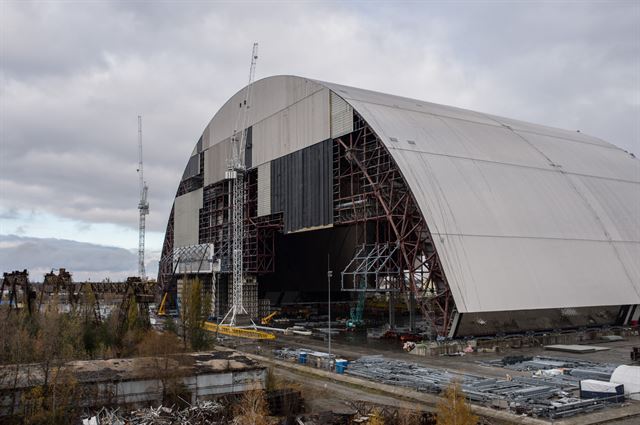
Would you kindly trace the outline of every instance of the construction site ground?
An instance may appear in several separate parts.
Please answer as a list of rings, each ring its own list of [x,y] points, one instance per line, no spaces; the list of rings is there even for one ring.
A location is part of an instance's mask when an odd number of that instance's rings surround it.
[[[223,345],[240,350],[271,366],[278,377],[298,383],[305,391],[314,395],[306,404],[314,411],[350,412],[349,401],[359,400],[382,405],[410,408],[426,411],[434,411],[439,398],[435,395],[417,392],[410,389],[390,386],[347,375],[341,375],[327,371],[280,360],[274,357],[273,350],[280,348],[306,348],[326,352],[328,348],[327,342],[301,336],[285,336],[279,334],[276,341],[255,341],[236,339],[225,339]],[[377,340],[342,335],[332,338],[332,353],[339,357],[353,360],[366,355],[382,355],[388,358],[421,364],[430,367],[503,379],[507,374],[529,376],[531,372],[521,372],[483,365],[478,361],[491,360],[513,355],[532,356],[538,355],[568,357],[603,363],[628,364],[631,347],[640,345],[640,337],[634,336],[621,341],[592,343],[609,350],[580,354],[560,353],[546,350],[542,347],[534,347],[502,350],[494,353],[476,353],[463,356],[423,356],[413,355],[402,350],[402,345],[399,341]],[[640,423],[640,401],[627,401],[623,406],[607,408],[597,412],[554,421],[553,423],[569,425],[605,423],[619,425],[628,425]],[[514,423],[547,424],[552,422],[542,419],[520,417],[505,411],[474,405],[475,412],[487,419],[487,423],[498,424]]]

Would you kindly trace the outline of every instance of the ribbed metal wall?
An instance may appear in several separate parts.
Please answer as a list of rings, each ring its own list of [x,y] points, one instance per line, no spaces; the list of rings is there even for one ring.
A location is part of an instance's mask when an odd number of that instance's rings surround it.
[[[332,174],[333,170],[332,157],[332,143],[329,139],[280,158],[271,161],[271,212],[284,212],[284,220],[285,232],[290,232],[312,227],[323,226],[332,224],[333,217]]]
[[[331,92],[330,97],[331,130],[331,137],[336,138],[353,131],[353,109],[345,100],[333,92]]]
[[[267,163],[259,165],[257,170],[258,174],[258,194],[257,215],[262,216],[271,214],[271,162],[267,162]]]

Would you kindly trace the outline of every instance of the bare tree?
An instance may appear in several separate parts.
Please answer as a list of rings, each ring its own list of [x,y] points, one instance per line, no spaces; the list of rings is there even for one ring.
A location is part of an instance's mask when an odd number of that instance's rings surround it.
[[[437,425],[476,425],[480,418],[472,413],[471,408],[464,395],[458,383],[454,382],[445,390],[443,397],[437,406]]]
[[[245,392],[241,397],[235,408],[233,425],[267,425],[268,423],[266,418],[268,414],[268,407],[262,390],[254,389]]]

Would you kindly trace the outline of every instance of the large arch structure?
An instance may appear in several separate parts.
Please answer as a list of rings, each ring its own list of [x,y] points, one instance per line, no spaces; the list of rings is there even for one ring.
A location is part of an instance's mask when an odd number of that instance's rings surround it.
[[[246,133],[245,271],[265,292],[279,289],[322,292],[328,252],[334,259],[332,268],[340,273],[333,286],[352,291],[400,292],[410,294],[435,334],[450,336],[621,323],[636,318],[640,310],[640,196],[640,162],[630,154],[602,140],[583,134],[411,99],[292,76],[274,76],[254,82],[250,108]],[[169,217],[158,278],[167,287],[180,266],[177,257],[209,245],[215,266],[209,271],[223,276],[231,270],[230,195],[233,182],[225,178],[236,117],[244,108],[245,87],[228,100],[206,127],[189,158]]]

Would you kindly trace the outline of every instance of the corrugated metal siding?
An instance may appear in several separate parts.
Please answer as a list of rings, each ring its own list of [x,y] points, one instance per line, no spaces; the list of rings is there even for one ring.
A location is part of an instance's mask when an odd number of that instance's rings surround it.
[[[205,161],[204,186],[223,180],[227,169],[228,160],[231,158],[231,143],[230,138],[224,141],[215,145],[204,151]]]
[[[247,169],[252,167],[252,127],[250,127],[246,129],[245,140],[244,164]]]
[[[267,163],[259,165],[257,171],[258,175],[257,190],[258,192],[257,215],[262,216],[271,214],[271,162],[267,162]]]
[[[331,117],[331,137],[336,138],[353,131],[353,109],[347,102],[338,95],[331,91],[330,95]]]
[[[289,232],[317,226],[330,225],[333,219],[332,170],[332,143],[330,139],[323,142],[274,160],[271,164],[271,212],[284,212],[284,219],[285,231]]]
[[[253,165],[258,165],[315,144],[330,137],[329,108],[329,90],[321,90],[305,98],[264,120],[257,123],[253,126]]]
[[[199,211],[203,204],[203,189],[201,188],[178,197],[175,199],[174,220],[174,248],[199,244]]]
[[[253,125],[294,104],[320,90],[325,90],[323,86],[312,80],[290,76],[276,76],[256,81],[253,85],[252,96],[254,100],[248,113],[248,125]],[[232,136],[237,117],[240,111],[239,104],[244,100],[246,86],[228,100],[225,104],[215,115],[206,128],[203,143],[205,148],[212,146],[222,140]],[[327,136],[314,141],[318,142],[327,138]]]
[[[372,127],[389,149],[405,177],[429,225],[457,306],[461,312],[495,311],[640,303],[640,162],[614,146],[585,134],[546,127],[460,109],[331,84],[326,85],[345,98]]]

